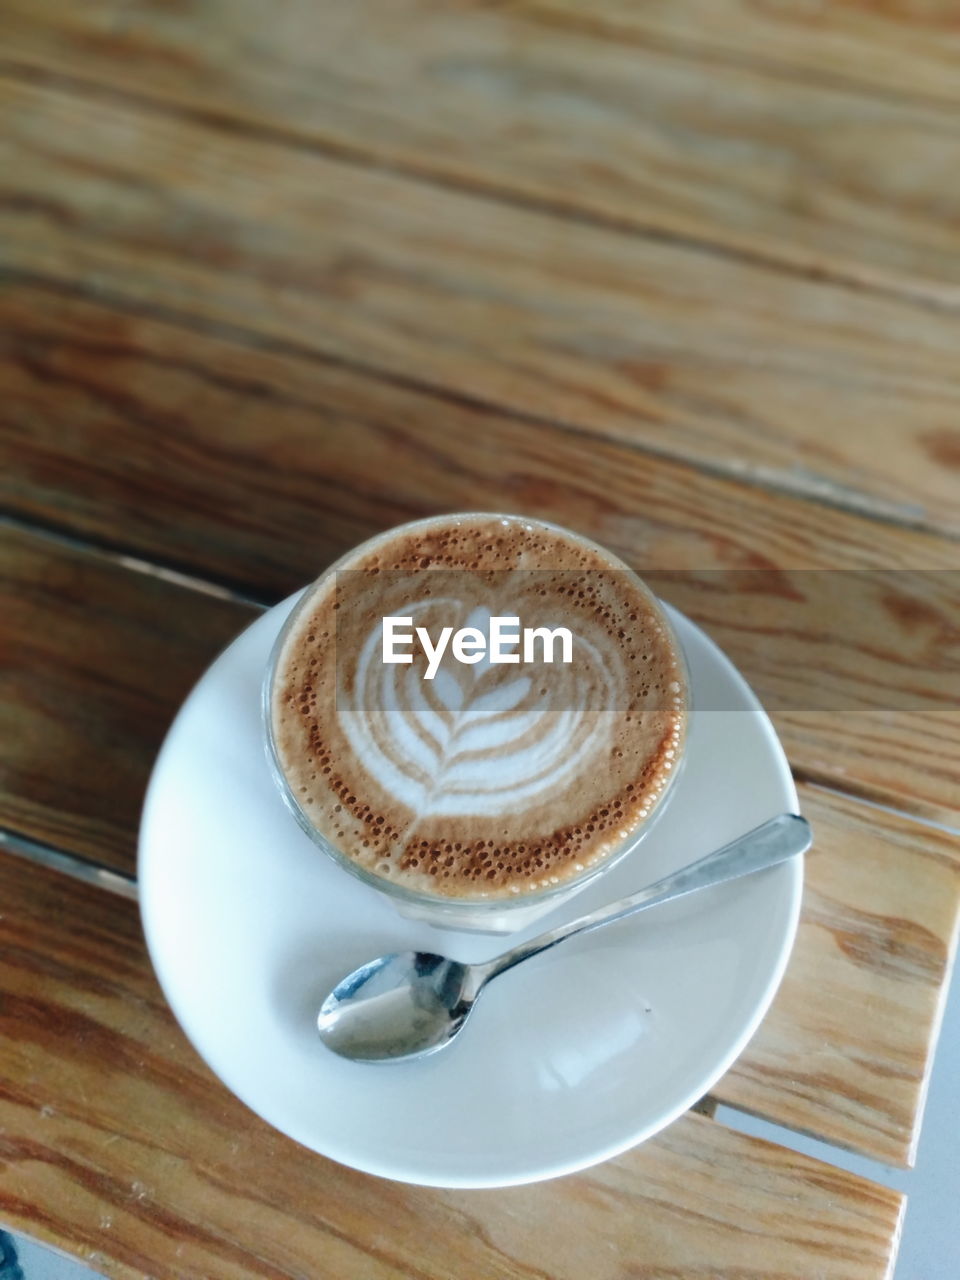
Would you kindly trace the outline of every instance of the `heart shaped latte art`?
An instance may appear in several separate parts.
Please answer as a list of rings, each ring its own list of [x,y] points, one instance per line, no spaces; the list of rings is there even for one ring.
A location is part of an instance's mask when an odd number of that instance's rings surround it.
[[[424,680],[425,661],[391,665],[383,662],[379,625],[365,638],[353,668],[350,696],[338,695],[338,720],[351,748],[380,787],[416,817],[476,817],[512,813],[541,806],[578,776],[609,757],[624,674],[620,654],[600,633],[574,636],[572,662],[491,665],[486,657],[472,665],[458,662],[448,650],[433,680]],[[463,601],[433,597],[404,606],[415,627],[428,618],[465,616]],[[464,624],[487,633],[490,611],[480,606],[468,614]]]

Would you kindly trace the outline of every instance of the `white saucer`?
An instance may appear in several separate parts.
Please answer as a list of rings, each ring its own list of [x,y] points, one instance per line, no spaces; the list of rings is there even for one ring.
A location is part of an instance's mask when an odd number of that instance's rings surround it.
[[[803,885],[800,859],[579,938],[502,977],[487,991],[457,1043],[419,1063],[351,1065],[323,1048],[315,1032],[316,1009],[339,977],[377,954],[411,948],[440,951],[468,961],[491,956],[509,944],[504,939],[441,932],[401,918],[378,893],[337,868],[295,825],[268,774],[259,716],[260,681],[272,643],[295,597],[255,621],[212,665],[182,707],[158,758],[147,795],[140,837],[140,900],[148,947],[166,997],[193,1045],[227,1086],[265,1120],[307,1147],[357,1169],[412,1183],[451,1187],[489,1187],[535,1181],[589,1167],[653,1135],[708,1091],[741,1052],[765,1013],[780,982],[795,934]],[[531,935],[621,896],[693,860],[774,815],[798,807],[790,770],[770,722],[736,669],[697,627],[670,609],[691,668],[694,707],[686,764],[661,817],[638,849],[601,880],[528,929]]]

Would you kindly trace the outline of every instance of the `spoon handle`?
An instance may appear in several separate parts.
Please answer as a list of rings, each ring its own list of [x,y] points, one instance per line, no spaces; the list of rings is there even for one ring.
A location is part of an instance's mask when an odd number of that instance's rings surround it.
[[[527,941],[482,966],[486,980],[522,961],[576,935],[629,916],[647,908],[726,881],[776,865],[806,851],[812,842],[812,832],[806,820],[798,814],[781,814],[708,855],[640,891]]]

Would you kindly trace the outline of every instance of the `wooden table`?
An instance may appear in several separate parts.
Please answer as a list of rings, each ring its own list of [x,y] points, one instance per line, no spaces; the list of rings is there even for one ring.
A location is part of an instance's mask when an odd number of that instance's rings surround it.
[[[0,872],[0,1221],[83,1257],[110,1276],[383,1278],[880,1277],[891,1274],[903,1207],[896,1193],[711,1119],[716,1099],[894,1165],[911,1163],[958,928],[960,723],[956,700],[960,550],[960,26],[948,0],[921,8],[727,0],[279,3],[244,0],[7,0],[0,15],[0,370],[5,664]],[[214,654],[255,615],[371,532],[422,514],[463,508],[516,510],[557,520],[610,545],[719,639],[771,707],[816,831],[797,946],[781,993],[757,1037],[704,1105],[637,1150],[582,1175],[516,1190],[443,1193],[388,1183],[331,1164],[272,1132],[224,1090],[186,1043],[151,976],[133,900],[136,820],[151,762],[177,704]],[[814,584],[832,583],[814,626],[802,608]],[[825,701],[811,698],[810,671],[824,675]]]

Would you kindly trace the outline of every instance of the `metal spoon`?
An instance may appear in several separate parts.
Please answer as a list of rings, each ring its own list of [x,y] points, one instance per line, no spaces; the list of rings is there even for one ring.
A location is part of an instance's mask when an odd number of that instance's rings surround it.
[[[690,865],[636,893],[529,940],[485,963],[467,964],[426,952],[409,952],[386,955],[365,964],[345,977],[324,1001],[317,1018],[321,1040],[338,1055],[360,1061],[397,1061],[433,1053],[450,1043],[463,1026],[487,982],[499,974],[573,936],[592,930],[669,900],[781,863],[809,848],[813,837],[808,822],[797,814],[782,814]]]

